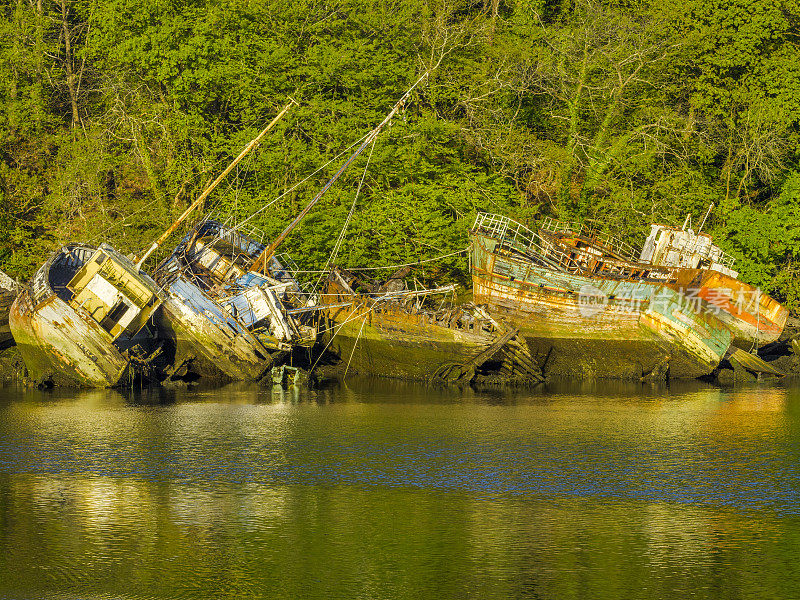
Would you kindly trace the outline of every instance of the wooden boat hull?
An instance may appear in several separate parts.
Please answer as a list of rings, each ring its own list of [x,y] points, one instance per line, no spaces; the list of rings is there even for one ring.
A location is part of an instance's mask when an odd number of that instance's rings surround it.
[[[11,306],[16,296],[16,291],[10,290],[0,289],[0,349],[14,344],[9,322],[9,314]]]
[[[788,309],[766,294],[761,293],[758,289],[728,275],[713,270],[679,269],[677,273],[677,282],[668,284],[671,289],[702,300],[704,306],[732,331],[734,338],[734,345],[749,350],[754,346],[758,347],[778,340],[784,329],[789,313]]]
[[[79,313],[57,296],[52,295],[37,306],[33,302],[30,290],[24,289],[13,303],[9,315],[9,324],[18,348],[28,370],[30,378],[37,381],[49,379],[58,385],[104,388],[117,386],[128,374],[129,362],[113,344],[104,330],[93,320]]]
[[[378,313],[355,301],[352,306],[329,310],[328,315],[328,325],[321,342],[341,360],[336,370],[343,373],[367,375],[428,382],[450,365],[462,364],[473,358],[492,343],[493,339],[491,335],[447,327],[427,321],[423,315],[410,314],[386,307]]]
[[[112,387],[151,373],[156,341],[146,324],[160,306],[160,291],[154,281],[136,268],[131,261],[106,244],[98,248],[85,244],[68,244],[57,251],[37,270],[29,287],[24,287],[10,309],[9,324],[31,378],[59,385],[74,385],[92,387]]]
[[[198,375],[212,379],[257,380],[274,364],[269,350],[250,332],[222,309],[196,286],[180,275],[167,287],[160,325],[161,333],[175,345],[175,365],[179,366],[188,359],[192,359],[192,370]]]
[[[524,258],[495,252],[495,240],[473,233],[471,250],[474,302],[486,304],[491,312],[520,329],[535,355],[539,357],[545,375],[559,377],[639,378],[658,371],[662,365],[669,364],[669,378],[694,378],[709,374],[716,368],[733,340],[733,334],[710,311],[698,310],[685,302],[682,294],[656,283],[620,281],[553,271]]]

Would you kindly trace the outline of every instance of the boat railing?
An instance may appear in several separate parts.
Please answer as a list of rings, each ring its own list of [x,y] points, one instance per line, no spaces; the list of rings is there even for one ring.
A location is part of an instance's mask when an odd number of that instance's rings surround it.
[[[503,246],[545,263],[549,267],[566,272],[576,272],[582,269],[581,265],[575,260],[575,256],[566,252],[552,240],[529,228],[524,225],[505,216],[487,213],[478,213],[472,230],[497,240],[499,246]]]
[[[610,250],[615,254],[627,260],[635,261],[640,253],[634,247],[615,236],[603,231],[592,225],[576,222],[565,222],[554,219],[551,217],[545,217],[540,224],[540,229],[546,231],[553,233],[566,233],[586,237]]]
[[[540,221],[540,229],[553,233],[557,233],[561,232],[566,233],[572,233],[579,236],[583,228],[582,224],[578,222],[566,222],[555,219],[551,217],[546,217]]]
[[[264,232],[249,223],[237,222],[231,216],[220,213],[211,213],[207,219],[219,222],[228,233],[228,235],[235,233],[241,234],[253,240],[263,244],[266,236]]]

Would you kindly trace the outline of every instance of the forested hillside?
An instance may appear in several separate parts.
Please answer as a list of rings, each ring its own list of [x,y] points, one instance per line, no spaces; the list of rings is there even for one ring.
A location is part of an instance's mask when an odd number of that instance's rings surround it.
[[[319,0],[2,0],[0,51],[0,196],[0,267],[19,277],[29,277],[50,251],[68,240],[109,241],[126,252],[142,252],[292,97],[299,103],[212,195],[205,208],[243,217],[283,196],[253,220],[269,235],[277,234],[340,165],[342,157],[320,170],[376,125],[423,71],[431,73],[387,131],[360,157],[285,245],[300,265],[312,269],[324,266],[351,206],[362,175],[366,176],[338,262],[350,266],[402,263],[451,253],[467,245],[466,233],[477,210],[498,211],[531,223],[541,215],[596,221],[640,245],[651,221],[681,224],[690,211],[698,222],[710,202],[717,204],[706,226],[719,244],[737,257],[742,279],[758,285],[795,308],[800,307],[800,164],[800,4],[795,0],[532,1],[516,0]],[[464,255],[425,265],[429,276],[465,281]]]

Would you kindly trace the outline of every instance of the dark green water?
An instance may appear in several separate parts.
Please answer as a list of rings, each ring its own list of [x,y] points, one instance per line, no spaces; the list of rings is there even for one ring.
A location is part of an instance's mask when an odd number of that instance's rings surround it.
[[[726,391],[697,384],[661,388],[607,384],[555,388],[512,394],[452,393],[399,384],[356,381],[332,390],[291,392],[236,386],[212,390],[130,394],[0,389],[0,598],[729,598],[791,598],[800,596],[800,387],[749,387]]]

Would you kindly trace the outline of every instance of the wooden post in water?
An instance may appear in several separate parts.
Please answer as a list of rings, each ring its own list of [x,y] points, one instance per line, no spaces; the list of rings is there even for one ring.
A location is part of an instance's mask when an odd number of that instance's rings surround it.
[[[254,138],[228,166],[201,194],[167,230],[157,239],[136,264],[137,268],[141,269],[142,265],[146,260],[177,228],[208,196],[237,164],[253,149],[257,146],[260,141],[283,116],[296,102],[291,98],[290,101],[272,121]]]

